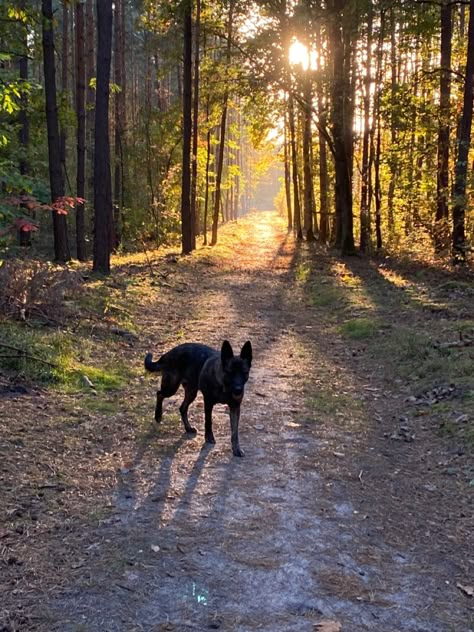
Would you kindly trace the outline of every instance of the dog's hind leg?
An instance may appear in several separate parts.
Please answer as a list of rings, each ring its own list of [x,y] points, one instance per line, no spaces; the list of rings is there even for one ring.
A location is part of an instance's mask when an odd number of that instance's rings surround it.
[[[185,392],[185,397],[179,409],[184,426],[185,430],[188,434],[196,434],[197,432],[195,428],[191,426],[188,420],[188,410],[189,406],[195,399],[197,395],[198,389],[190,386],[186,384],[183,384]]]
[[[206,443],[212,444],[216,443],[213,433],[212,428],[212,412],[214,403],[208,399],[204,395],[205,417],[205,439]]]
[[[179,377],[169,373],[164,373],[162,376],[161,385],[160,389],[157,393],[157,398],[155,412],[155,421],[160,424],[162,417],[162,404],[164,399],[173,396],[177,391],[180,385],[180,381]]]
[[[231,439],[232,449],[234,456],[243,457],[244,453],[241,449],[239,443],[238,431],[240,415],[240,406],[230,408]]]

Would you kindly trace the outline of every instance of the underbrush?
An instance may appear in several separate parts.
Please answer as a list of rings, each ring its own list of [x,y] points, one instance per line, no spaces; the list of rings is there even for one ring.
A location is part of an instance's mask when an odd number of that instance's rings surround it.
[[[126,278],[120,283],[110,278],[89,277],[89,270],[55,266],[45,262],[16,260],[0,263],[0,377],[9,382],[36,384],[67,390],[89,390],[99,392],[121,389],[129,380],[132,373],[124,362],[116,362],[116,354],[125,340],[130,342],[135,338],[134,306],[140,302],[136,289],[130,288]]]

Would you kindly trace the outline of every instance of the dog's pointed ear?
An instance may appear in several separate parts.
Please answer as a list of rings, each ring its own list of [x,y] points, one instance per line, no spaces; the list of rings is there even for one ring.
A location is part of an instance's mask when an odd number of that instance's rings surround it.
[[[240,353],[240,357],[248,362],[249,367],[251,366],[252,360],[252,346],[250,341],[247,341],[243,346]]]
[[[225,340],[222,345],[221,352],[221,361],[223,366],[225,366],[234,356],[233,350],[229,341]]]

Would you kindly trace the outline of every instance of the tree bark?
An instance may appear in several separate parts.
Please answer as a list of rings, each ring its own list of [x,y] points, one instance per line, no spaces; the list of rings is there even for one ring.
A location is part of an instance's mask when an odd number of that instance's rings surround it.
[[[84,198],[85,194],[85,135],[86,131],[85,124],[86,120],[85,103],[85,66],[84,17],[84,4],[78,0],[75,7],[76,51],[76,105],[77,127],[77,162],[76,185],[77,197]],[[86,260],[84,203],[79,201],[76,205],[76,252],[78,260],[82,261]]]
[[[115,125],[114,144],[115,159],[114,164],[114,205],[115,249],[122,241],[122,217],[124,202],[124,158],[126,102],[125,63],[125,15],[124,0],[115,0],[114,6],[114,81],[120,90],[114,94],[114,121]]]
[[[378,40],[376,63],[376,94],[374,100],[374,116],[376,132],[376,145],[374,153],[374,169],[375,175],[374,179],[375,215],[376,246],[377,250],[381,249],[383,245],[381,215],[382,196],[380,172],[381,154],[381,105],[382,85],[383,69],[382,65],[383,57],[383,45],[385,33],[385,13],[383,9],[380,12],[380,28]]]
[[[219,150],[216,175],[216,183],[212,230],[211,245],[215,245],[217,241],[219,213],[221,198],[221,188],[224,159],[225,141],[228,106],[229,88],[227,84],[227,70],[225,79],[226,83],[222,107],[220,129]],[[234,0],[230,0],[229,7],[227,31],[226,62],[228,68],[231,62],[231,48],[233,24],[233,18]]]
[[[93,270],[105,274],[110,274],[110,256],[114,242],[110,158],[109,119],[109,90],[111,63],[113,14],[112,9],[112,0],[97,0],[97,81],[96,85],[95,124],[94,185],[94,251]]]
[[[43,60],[48,141],[49,173],[52,203],[54,203],[64,196],[64,187],[60,156],[60,142],[57,101],[56,86],[56,69],[54,47],[53,18],[52,0],[42,0],[43,43]],[[66,216],[52,210],[55,260],[59,262],[67,262],[70,258],[67,229]]]
[[[66,0],[62,0],[62,32],[61,89],[61,101],[62,109],[67,109],[68,103],[68,87],[69,65],[69,8]],[[67,140],[67,128],[64,120],[60,125],[60,153],[64,179],[66,182],[67,176],[66,156]]]
[[[453,221],[452,248],[453,260],[455,264],[465,263],[466,255],[465,222],[465,213],[467,204],[466,185],[469,149],[470,145],[474,95],[474,0],[470,0],[469,8],[468,45],[464,88],[463,109],[460,127],[457,158],[455,166],[455,178],[453,194]]]
[[[439,252],[448,245],[449,235],[448,229],[449,213],[448,203],[449,189],[449,152],[450,130],[450,92],[451,58],[452,22],[452,5],[448,0],[444,0],[441,9],[441,20],[440,93],[439,116],[438,147],[437,192],[437,203],[435,229],[435,250]]]
[[[288,102],[288,115],[290,134],[291,157],[292,171],[293,197],[293,204],[294,226],[297,240],[302,240],[303,238],[301,219],[301,214],[300,197],[298,175],[298,168],[297,149],[295,123],[294,101],[293,96],[290,91]]]
[[[371,53],[372,45],[372,10],[370,2],[369,4],[367,22],[366,64],[364,85],[364,120],[363,143],[361,174],[362,181],[361,186],[360,228],[360,251],[366,253],[369,249],[371,228],[370,224],[369,203],[370,163],[369,158],[369,143],[371,135],[370,122],[370,102],[372,57]]]
[[[293,228],[292,208],[291,201],[291,179],[290,156],[291,151],[289,147],[288,134],[288,112],[285,110],[284,123],[284,173],[285,195],[287,211],[287,228],[290,232]]]
[[[19,170],[21,175],[27,175],[29,170],[28,158],[29,136],[28,99],[26,92],[21,92],[20,103],[20,107],[18,115],[20,152],[19,163]],[[19,60],[19,78],[22,83],[27,83],[29,74],[28,69],[28,31],[25,24],[22,28],[22,49],[24,53]],[[31,247],[31,233],[28,231],[18,230],[18,242],[21,247]],[[21,9],[25,9],[26,0],[23,0],[19,5]],[[28,213],[26,207],[24,213]]]
[[[185,0],[184,8],[183,51],[184,58],[183,79],[183,139],[182,162],[181,225],[182,235],[182,253],[186,255],[192,252],[195,248],[195,225],[191,204],[191,157],[192,123],[192,0]]]
[[[199,232],[199,216],[197,204],[197,175],[198,166],[199,112],[200,52],[200,33],[201,11],[201,0],[196,0],[196,11],[194,35],[195,48],[194,53],[193,107],[193,118],[191,164],[191,212],[193,221],[194,241],[195,243],[195,237]]]
[[[304,193],[304,227],[305,237],[307,241],[315,241],[313,226],[315,212],[314,205],[313,181],[311,151],[312,141],[312,90],[310,72],[311,72],[309,67],[303,80],[304,84],[303,128],[303,171]]]
[[[91,85],[91,81],[95,76],[95,22],[94,15],[93,0],[86,0],[85,11],[85,44],[86,88],[86,169],[87,197],[92,200],[94,192],[94,144],[95,132],[94,128],[95,120],[95,91]]]
[[[348,4],[341,0],[334,0],[331,4],[332,11],[331,36],[331,49],[333,60],[333,88],[332,129],[334,145],[335,175],[336,233],[336,247],[340,248],[342,254],[352,254],[355,249],[353,231],[352,187],[352,111],[350,78],[348,74],[350,70],[350,50],[348,32],[350,25],[350,15],[343,12],[344,8],[348,9]]]
[[[326,129],[327,123],[326,107],[324,93],[324,85],[319,72],[316,87],[318,113],[320,124],[318,131],[319,167],[319,192],[320,214],[319,238],[322,243],[326,244],[329,237],[329,223],[328,182],[327,145],[321,129]],[[322,51],[321,36],[321,32],[319,22],[316,22],[315,41],[317,50]]]

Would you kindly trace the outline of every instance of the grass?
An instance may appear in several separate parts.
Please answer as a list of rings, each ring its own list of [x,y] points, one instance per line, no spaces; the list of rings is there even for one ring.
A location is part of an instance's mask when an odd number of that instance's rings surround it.
[[[339,328],[340,332],[347,337],[353,340],[363,340],[375,337],[378,332],[379,324],[376,320],[369,318],[356,318],[344,322]]]
[[[311,295],[311,302],[314,306],[319,307],[325,307],[333,305],[340,301],[342,297],[342,293],[339,289],[329,286],[324,285],[320,285],[312,288]]]
[[[0,348],[0,369],[13,378],[31,383],[35,383],[68,391],[87,390],[91,387],[84,378],[88,378],[97,392],[103,392],[122,389],[135,373],[123,363],[119,362],[108,365],[97,366],[97,344],[92,343],[90,337],[72,331],[36,326],[29,326],[23,323],[11,321],[1,325],[0,343],[7,346]],[[109,342],[108,347],[110,353],[111,347]]]

